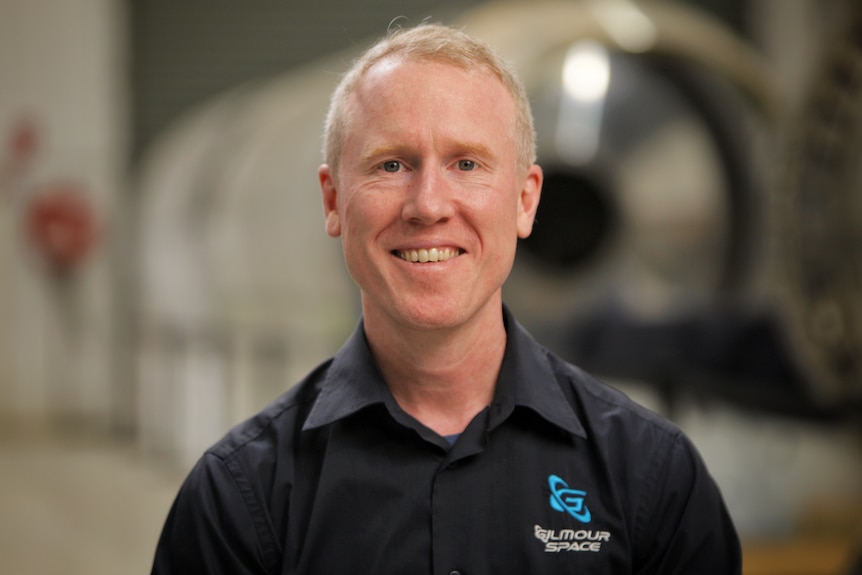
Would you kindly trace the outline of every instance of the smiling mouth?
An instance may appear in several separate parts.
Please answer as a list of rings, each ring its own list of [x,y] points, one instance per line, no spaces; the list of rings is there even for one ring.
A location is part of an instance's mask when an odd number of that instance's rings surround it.
[[[394,250],[392,253],[405,261],[413,263],[442,262],[456,257],[465,252],[457,248],[446,247],[444,248],[436,248],[409,250]]]

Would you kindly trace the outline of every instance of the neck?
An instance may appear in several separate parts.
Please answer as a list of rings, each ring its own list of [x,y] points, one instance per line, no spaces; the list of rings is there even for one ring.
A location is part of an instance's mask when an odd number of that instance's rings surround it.
[[[489,309],[463,325],[439,330],[413,329],[393,325],[372,314],[365,315],[365,330],[369,345],[387,384],[400,407],[426,426],[442,435],[461,433],[473,418],[491,402],[505,349],[506,335],[501,306]]]

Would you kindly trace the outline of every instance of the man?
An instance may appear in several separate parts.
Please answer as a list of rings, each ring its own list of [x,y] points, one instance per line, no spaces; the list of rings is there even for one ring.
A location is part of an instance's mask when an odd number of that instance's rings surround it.
[[[169,515],[156,554],[153,573],[439,575],[545,575],[579,573],[731,574],[740,572],[739,542],[719,493],[697,453],[678,429],[540,347],[516,322],[502,302],[501,288],[513,264],[517,239],[530,235],[542,185],[528,101],[519,82],[491,50],[463,33],[435,24],[390,34],[361,57],[342,80],[333,97],[326,128],[325,163],[319,170],[327,234],[341,238],[347,267],[361,291],[362,322],[340,352],[254,418],[236,428],[204,455],[186,480]]]

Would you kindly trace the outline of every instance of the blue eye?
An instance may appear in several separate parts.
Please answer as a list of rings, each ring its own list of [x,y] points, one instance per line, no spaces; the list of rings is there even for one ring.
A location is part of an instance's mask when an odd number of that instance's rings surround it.
[[[475,162],[471,160],[460,160],[458,163],[458,168],[463,171],[469,171],[473,170],[476,166]]]
[[[400,162],[392,160],[392,161],[383,162],[382,166],[383,170],[390,173],[394,173],[399,171],[401,167]]]

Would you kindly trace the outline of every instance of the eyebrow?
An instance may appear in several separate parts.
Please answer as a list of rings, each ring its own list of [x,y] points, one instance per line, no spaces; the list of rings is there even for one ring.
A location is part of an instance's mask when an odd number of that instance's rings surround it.
[[[380,158],[392,156],[399,156],[404,155],[406,151],[406,147],[401,145],[385,145],[374,148],[360,158],[362,159],[362,164],[374,161]]]
[[[477,143],[458,143],[455,147],[458,152],[457,156],[462,154],[474,156],[486,159],[494,157],[493,152],[485,145]]]
[[[409,146],[403,145],[384,145],[372,149],[366,154],[362,156],[363,163],[373,162],[379,158],[383,158],[393,156],[413,156],[414,154]],[[458,142],[450,147],[455,151],[452,155],[456,156],[461,155],[475,156],[487,160],[494,157],[493,153],[487,146],[478,143]]]

